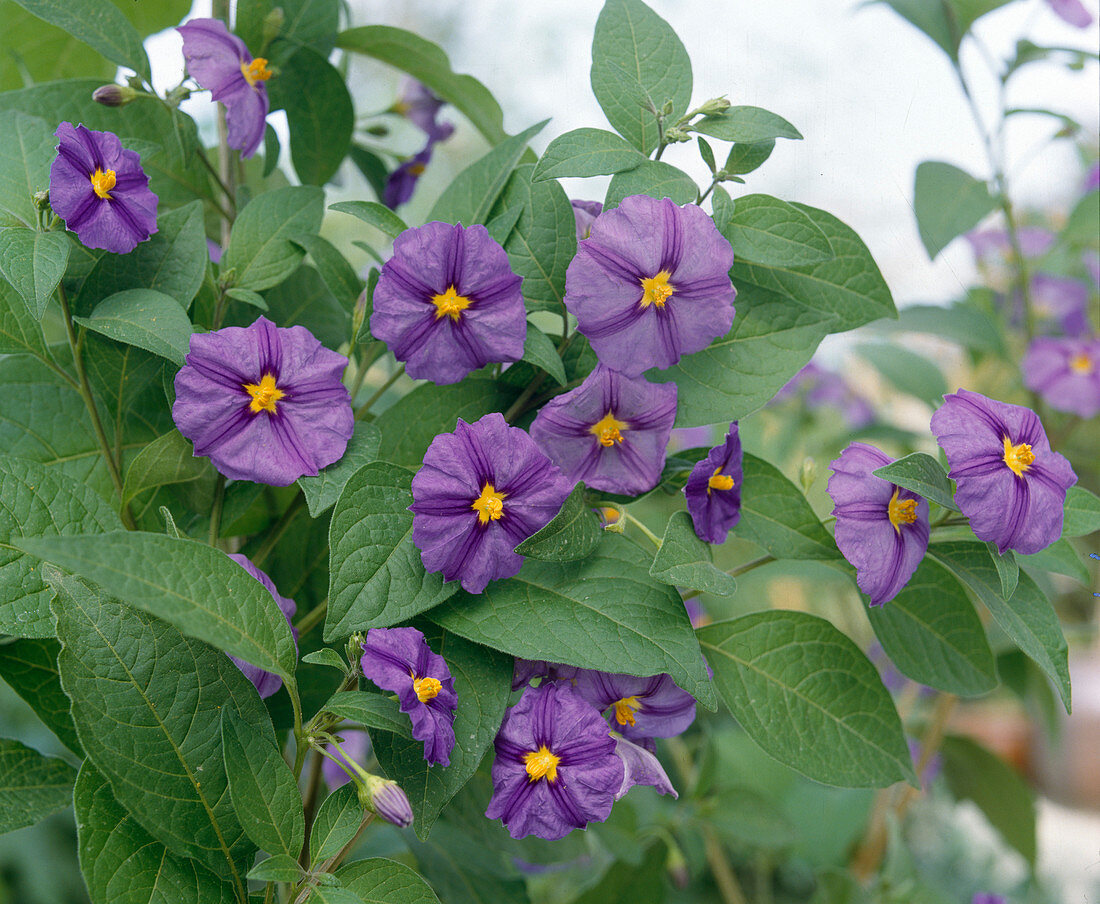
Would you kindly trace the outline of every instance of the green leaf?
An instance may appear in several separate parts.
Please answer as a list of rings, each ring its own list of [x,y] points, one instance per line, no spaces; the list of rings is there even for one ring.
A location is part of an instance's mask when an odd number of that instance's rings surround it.
[[[714,693],[679,593],[648,576],[649,557],[634,545],[615,535],[605,535],[597,551],[582,562],[556,563],[528,560],[516,577],[490,583],[481,595],[460,592],[429,615],[439,625],[473,641],[523,658],[540,659],[593,669],[645,676],[668,672],[676,683],[709,708],[714,705]]]
[[[1037,569],[1062,575],[1072,578],[1084,586],[1090,586],[1091,577],[1078,552],[1068,540],[1060,539],[1035,554],[1017,554],[1020,565],[1031,570]]]
[[[546,372],[562,387],[566,384],[566,376],[563,363],[552,340],[537,327],[529,323],[527,328],[522,359]]]
[[[298,483],[306,500],[311,517],[316,518],[336,503],[352,475],[364,465],[377,459],[382,434],[373,423],[358,421],[343,456],[339,461],[320,470],[317,476],[299,478]]]
[[[627,196],[642,194],[657,198],[670,198],[678,205],[694,203],[698,196],[698,188],[690,176],[681,170],[663,161],[645,160],[633,169],[616,174],[610,182],[604,204],[605,210],[615,207]]]
[[[443,656],[453,677],[458,706],[453,724],[455,737],[461,740],[451,752],[448,767],[430,766],[424,758],[424,742],[381,732],[372,733],[374,749],[383,772],[399,784],[408,796],[414,815],[414,828],[418,837],[425,840],[442,809],[473,775],[498,732],[510,694],[514,663],[512,657],[488,650],[434,626],[426,626],[425,636],[431,650]]]
[[[52,608],[63,647],[58,660],[63,689],[73,702],[72,711],[80,741],[91,762],[109,780],[116,799],[145,830],[175,854],[194,859],[221,875],[231,875],[239,885],[243,862],[255,852],[237,821],[229,796],[220,740],[220,713],[230,708],[255,725],[269,719],[252,685],[229,658],[144,613],[98,595],[74,577],[64,577],[51,569],[50,581],[57,594]],[[171,801],[171,818],[165,818],[165,801]]]
[[[123,492],[124,504],[148,489],[166,485],[195,482],[213,477],[213,470],[208,459],[195,457],[193,445],[175,429],[151,442],[135,456],[126,471]]]
[[[114,294],[98,304],[89,317],[74,317],[75,321],[85,327],[120,342],[139,347],[164,358],[181,367],[188,352],[193,328],[187,315],[176,301],[163,293],[147,289],[128,289]]]
[[[1066,494],[1062,534],[1063,538],[1084,536],[1100,530],[1100,498],[1078,484],[1069,488]]]
[[[350,315],[348,309],[339,302],[326,285],[316,269],[308,265],[302,265],[280,284],[266,291],[265,298],[269,308],[269,319],[283,327],[302,324],[324,345],[330,348],[338,348],[350,338]],[[238,312],[231,317],[233,324],[250,324],[256,317],[254,311]]]
[[[1036,811],[1033,793],[1021,776],[1001,759],[969,738],[951,735],[944,739],[942,747],[944,775],[952,794],[958,799],[970,799],[981,809],[995,829],[1000,832],[1005,841],[1021,853],[1033,868],[1035,864],[1037,851],[1036,834]]]
[[[493,207],[523,155],[530,140],[542,130],[549,120],[544,120],[513,136],[505,139],[457,175],[436,201],[427,219],[469,226],[486,222]]]
[[[415,871],[401,863],[383,858],[370,858],[346,864],[338,869],[335,874],[345,889],[356,895],[365,904],[439,904],[439,900],[431,889]]]
[[[329,209],[351,215],[376,228],[393,240],[409,228],[399,216],[388,208],[378,202],[354,201],[345,201],[330,205]]]
[[[1082,197],[1076,204],[1069,217],[1062,233],[1063,239],[1081,244],[1094,246],[1098,245],[1096,212],[1100,207],[1100,189],[1095,189]]]
[[[292,240],[312,257],[317,269],[328,288],[347,310],[351,311],[364,285],[344,256],[327,240],[318,235],[305,234]]]
[[[39,561],[20,550],[17,545],[27,535],[46,538],[99,531],[121,530],[122,525],[113,509],[94,491],[61,473],[33,462],[14,457],[0,456],[0,496],[4,501],[0,511],[0,632],[26,637],[48,637],[54,634],[49,607],[51,593],[41,578]]]
[[[887,3],[898,13],[935,41],[951,59],[957,61],[960,44],[965,34],[976,20],[988,12],[1006,4],[1010,0],[943,0],[931,3],[924,0],[879,0]]]
[[[997,686],[996,666],[983,626],[964,590],[955,577],[942,566],[927,557],[918,567],[903,590],[891,601],[880,607],[872,607],[868,613],[872,628],[887,654],[901,672],[918,683],[961,696],[977,696],[988,692]]]
[[[282,882],[291,883],[299,881],[302,877],[303,871],[295,857],[285,854],[277,854],[260,862],[247,873],[247,878],[265,882]]]
[[[934,407],[941,403],[948,390],[946,380],[938,367],[926,358],[897,343],[862,343],[856,346],[856,352],[875,367],[898,391],[921,400]]]
[[[38,213],[33,199],[36,192],[48,190],[51,164],[56,155],[57,140],[45,120],[14,110],[1,110],[0,115],[0,133],[6,137],[0,145],[0,211],[5,211],[30,228],[38,222]]]
[[[289,681],[293,679],[297,655],[289,625],[270,593],[240,566],[220,550],[192,540],[179,540],[160,534],[118,531],[109,533],[58,538],[24,538],[18,545],[53,563],[96,582],[106,592],[172,623],[180,630]]]
[[[680,511],[674,513],[669,519],[661,545],[649,569],[650,575],[663,583],[675,586],[681,586],[721,596],[733,596],[736,592],[736,580],[713,564],[710,545],[697,537],[690,515],[686,512]]]
[[[347,668],[346,664],[338,652],[328,647],[323,647],[315,651],[302,656],[301,661],[305,663],[328,666],[336,669],[342,672],[346,672]]]
[[[518,554],[545,561],[556,562],[570,562],[586,558],[599,546],[602,533],[599,520],[587,502],[584,483],[579,481],[569,494],[558,513],[543,527],[514,548]]]
[[[245,832],[256,845],[272,854],[282,853],[294,858],[300,853],[305,839],[305,822],[302,799],[294,776],[282,757],[268,723],[255,726],[245,722],[230,708],[222,713],[221,726],[222,742],[230,793],[234,808]]]
[[[33,824],[70,803],[76,773],[72,766],[58,758],[45,756],[15,740],[0,739],[0,834],[5,833]]]
[[[621,904],[664,904],[667,895],[665,878],[667,857],[665,843],[658,841],[652,843],[645,849],[640,866],[620,861],[613,863],[596,884],[575,899],[574,904],[607,904],[612,901]]]
[[[321,186],[332,179],[349,150],[354,126],[354,108],[344,77],[327,61],[327,55],[303,46],[282,67],[281,74],[267,82],[273,108],[285,108],[289,127],[291,160],[300,181],[307,185]]]
[[[411,730],[409,717],[401,712],[396,701],[387,695],[362,691],[343,691],[335,694],[324,704],[324,709],[344,718],[373,729],[379,729],[411,739]]]
[[[310,865],[314,866],[322,861],[335,855],[348,843],[353,839],[364,817],[364,810],[359,803],[355,785],[350,782],[342,786],[325,798],[317,812],[310,834]]]
[[[56,657],[60,647],[54,638],[42,639],[13,639],[0,646],[0,677],[28,704],[51,731],[71,750],[79,756],[83,756],[70,713],[70,703],[60,686]]]
[[[667,101],[673,106],[667,120],[674,122],[687,111],[692,91],[692,73],[690,60],[682,43],[668,23],[639,0],[606,0],[596,23],[592,47],[591,82],[594,94],[613,128],[646,156],[658,146],[659,136],[656,115],[643,105],[647,97],[655,109],[661,109]]]
[[[753,542],[775,557],[821,560],[841,558],[835,543],[801,492],[776,468],[764,460],[745,453],[743,460],[743,473],[741,518],[733,531],[736,536]]]
[[[78,849],[81,869],[93,904],[233,904],[236,900],[232,888],[193,860],[171,853],[148,833],[117,801],[107,780],[88,759],[81,766],[72,795],[78,829]]]
[[[373,57],[412,76],[446,101],[457,108],[491,144],[500,144],[507,136],[503,129],[503,116],[500,106],[481,82],[469,75],[457,75],[452,71],[448,57],[439,46],[417,35],[402,29],[379,25],[349,29],[337,35],[337,44],[340,48]]]
[[[697,145],[702,159],[712,174],[717,172],[717,166],[713,151],[709,143],[704,140],[701,136],[697,136]]]
[[[929,554],[951,571],[979,598],[1012,641],[1041,668],[1058,689],[1067,713],[1070,709],[1070,675],[1068,667],[1068,648],[1059,620],[1050,602],[1031,578],[1025,574],[1019,575],[1016,590],[1005,600],[1000,578],[983,544],[977,542],[953,541],[936,543],[929,547]]]
[[[318,233],[323,216],[323,190],[308,186],[291,186],[259,194],[244,208],[233,225],[230,241],[221,265],[222,272],[236,270],[236,286],[258,291],[277,285],[293,273],[300,263],[304,253],[292,240],[307,232]]]
[[[238,300],[257,308],[261,311],[265,312],[269,312],[269,307],[263,296],[258,293],[247,289],[231,288],[226,290],[226,296],[233,299]]]
[[[733,204],[732,212],[722,229],[722,235],[730,242],[736,258],[774,266],[813,264],[831,259],[833,252],[827,236],[805,212],[784,201],[767,195],[756,194],[739,197]],[[720,196],[716,196],[714,203],[718,205]]]
[[[771,756],[815,780],[844,787],[885,787],[901,779],[918,786],[898,714],[875,668],[851,640],[825,620],[805,613],[778,610],[761,612],[707,626],[696,632],[713,670],[718,693],[749,736]]]
[[[770,156],[775,146],[775,139],[767,139],[761,141],[736,143],[731,148],[722,169],[729,174],[742,175],[753,171],[763,164]]]
[[[69,238],[61,232],[41,232],[19,226],[0,228],[0,273],[17,291],[36,320],[41,320],[52,295],[65,272],[71,245]]]
[[[916,452],[874,470],[874,475],[911,491],[950,510],[958,512],[959,510],[953,499],[954,486],[937,459],[925,453]]]
[[[783,138],[799,140],[803,137],[797,129],[781,116],[759,107],[751,106],[731,106],[720,114],[705,117],[691,124],[690,129],[722,140],[749,144]]]
[[[592,128],[579,128],[566,133],[552,140],[536,165],[532,177],[533,182],[566,177],[586,177],[600,175],[611,175],[630,169],[644,162],[647,158],[628,142],[614,133]]]
[[[908,305],[899,312],[896,324],[883,324],[893,331],[907,331],[925,333],[942,337],[965,347],[1005,354],[1003,340],[1000,329],[988,313],[966,302],[945,307],[940,305]]]
[[[985,182],[948,163],[936,161],[925,161],[918,165],[915,178],[914,208],[921,239],[930,257],[934,260],[941,250],[957,237],[970,230],[996,208],[997,203]]]
[[[301,47],[310,47],[327,58],[334,45],[334,37],[339,26],[340,6],[339,0],[241,0],[237,4],[235,30],[246,42],[254,54],[264,53],[279,67]],[[265,51],[264,46],[264,20],[277,7],[283,11],[283,21],[279,34]]]
[[[118,8],[111,4],[87,0],[14,0],[24,9],[41,19],[60,28],[91,47],[112,62],[132,69],[147,80],[151,78],[149,64],[140,36],[134,27]]]
[[[329,541],[331,550],[329,602],[324,637],[330,641],[370,628],[398,624],[440,603],[456,591],[457,583],[445,584],[440,573],[426,573],[412,539],[413,514],[407,508],[412,502],[411,486],[412,474],[387,462],[377,461],[364,466],[349,479],[334,509],[329,529]]]
[[[1001,556],[995,543],[987,542],[986,546],[998,575],[1001,585],[1001,597],[1006,600],[1010,599],[1018,586],[1019,574],[1019,566],[1015,559],[1012,550],[1008,550]]]
[[[42,328],[16,289],[4,280],[0,278],[0,353],[5,355],[30,354],[44,361],[49,360]]]
[[[22,88],[25,84],[80,75],[85,76],[98,74],[105,80],[112,77],[117,68],[96,52],[61,29],[49,25],[16,5],[14,0],[0,0],[0,20],[5,24],[0,34],[0,92]]]

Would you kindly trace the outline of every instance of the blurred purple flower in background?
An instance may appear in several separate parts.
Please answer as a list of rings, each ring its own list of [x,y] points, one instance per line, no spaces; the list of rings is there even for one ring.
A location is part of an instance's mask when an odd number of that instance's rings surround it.
[[[1079,280],[1039,273],[1031,279],[1031,295],[1035,314],[1041,321],[1040,325],[1048,331],[1052,323],[1057,323],[1057,329],[1069,336],[1083,336],[1090,332],[1087,314],[1089,291],[1087,286]],[[1017,304],[1017,322],[1023,323],[1023,307],[1021,298]]]
[[[1005,229],[986,229],[972,231],[964,236],[969,243],[979,266],[994,267],[1002,265],[1014,255],[1009,234]],[[1023,256],[1028,259],[1040,257],[1053,247],[1056,236],[1046,228],[1023,226],[1016,231]]]
[[[432,156],[432,148],[430,144],[392,171],[387,180],[383,194],[382,203],[390,209],[395,209],[402,204],[406,203],[413,195],[416,183],[425,170]]]
[[[595,219],[603,210],[603,202],[583,200],[571,200],[571,204],[575,218],[577,241],[587,239],[590,235],[591,226]]]
[[[846,380],[838,373],[823,368],[811,361],[777,392],[772,403],[781,402],[804,393],[804,402],[809,410],[830,409],[840,412],[848,428],[855,430],[868,426],[874,421],[874,410],[868,401],[853,390]]]
[[[1025,385],[1031,390],[1040,394],[1051,408],[1072,413],[1084,418],[1090,418],[1100,412],[1100,339],[1084,340],[1039,337],[1031,343],[1021,364]]]
[[[1079,0],[1045,0],[1055,14],[1069,24],[1080,29],[1088,28],[1092,23],[1092,16]]]
[[[238,554],[229,554],[229,558],[239,565],[262,585],[272,596],[289,624],[296,611],[296,604],[294,600],[281,596],[269,576],[254,565],[246,556]],[[239,658],[231,656],[229,657],[253,684],[262,699],[269,697],[278,691],[283,682],[280,676],[266,671]],[[296,648],[298,632],[292,627]]]
[[[742,452],[737,423],[733,421],[723,443],[710,450],[707,457],[695,464],[684,488],[687,506],[697,536],[708,543],[719,544],[724,543],[731,528],[736,525],[740,517],[742,472]]]
[[[515,658],[512,690],[516,690],[528,684],[535,678],[540,678],[572,680],[580,669],[576,667],[553,663],[542,660],[528,660]]]
[[[434,145],[449,138],[454,132],[454,124],[437,122],[437,115],[446,102],[421,83],[411,78],[406,78],[403,83],[401,95],[390,110],[405,117],[427,135],[427,142],[419,152],[396,168],[388,177],[381,202],[392,210],[409,200],[413,195],[416,183],[425,170],[431,159]]]
[[[370,738],[366,732],[355,728],[342,729],[337,727],[336,732],[344,737],[339,748],[329,746],[329,752],[336,758],[350,765],[352,761],[362,768],[371,750]],[[330,791],[334,791],[351,780],[347,772],[331,759],[325,756],[322,765],[322,773]]]
[[[686,730],[696,718],[695,698],[679,688],[667,674],[641,677],[582,669],[577,672],[574,681],[578,693],[601,712],[607,711],[612,728],[631,740],[676,736]]]
[[[1002,896],[992,893],[985,892],[981,893],[977,893],[972,897],[971,904],[1006,904],[1006,899]]]

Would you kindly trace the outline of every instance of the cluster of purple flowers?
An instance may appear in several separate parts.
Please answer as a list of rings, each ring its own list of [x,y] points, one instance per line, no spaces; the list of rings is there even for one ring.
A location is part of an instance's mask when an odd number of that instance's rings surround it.
[[[437,117],[445,102],[424,85],[410,77],[403,83],[401,95],[390,110],[405,117],[427,135],[427,141],[423,148],[396,168],[389,176],[384,191],[382,201],[387,207],[394,209],[408,201],[412,196],[416,183],[430,162],[434,146],[450,137],[454,131],[454,124],[438,121]]]

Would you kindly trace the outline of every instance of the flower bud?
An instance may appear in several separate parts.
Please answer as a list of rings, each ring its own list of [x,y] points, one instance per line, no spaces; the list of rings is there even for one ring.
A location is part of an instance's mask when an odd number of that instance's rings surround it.
[[[674,105],[672,100],[667,100],[664,104],[661,111],[663,116],[670,116],[674,109]]]
[[[362,632],[356,632],[350,636],[347,642],[345,651],[349,663],[353,671],[357,670],[362,653],[362,647],[366,640],[366,635]]]
[[[279,36],[285,22],[285,15],[282,7],[274,7],[263,20],[263,30],[262,34],[263,46],[267,47],[273,40]]]
[[[697,109],[699,113],[706,116],[718,115],[722,113],[730,107],[730,102],[725,96],[708,100]]]
[[[46,210],[49,206],[49,193],[45,190],[39,190],[33,196],[33,200],[36,208],[40,210]]]
[[[358,787],[360,805],[400,828],[405,828],[411,825],[414,819],[408,798],[397,783],[376,775],[369,775],[365,782]]]
[[[811,457],[806,457],[803,462],[800,473],[800,483],[804,492],[808,492],[817,478],[817,468],[816,461]]]
[[[353,314],[351,336],[355,339],[359,336],[362,325],[366,316],[368,301],[367,289],[363,290],[358,297],[353,309]]]
[[[691,140],[691,137],[686,131],[674,126],[665,130],[665,140],[670,143],[677,142],[686,142]]]
[[[113,84],[109,84],[97,88],[93,93],[92,97],[95,102],[110,107],[120,107],[132,101],[137,97],[139,92],[132,87]]]

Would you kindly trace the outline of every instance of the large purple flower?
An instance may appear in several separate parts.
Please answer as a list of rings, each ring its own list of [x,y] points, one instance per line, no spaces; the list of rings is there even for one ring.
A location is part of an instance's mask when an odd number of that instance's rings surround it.
[[[583,480],[592,488],[633,496],[652,489],[659,481],[676,412],[677,389],[675,383],[653,384],[640,377],[629,378],[601,364],[597,366],[578,388],[552,399],[540,410],[531,427],[531,434],[539,445],[572,481]]]
[[[506,253],[481,224],[468,227],[432,221],[421,227],[407,230],[395,239],[393,256],[383,267],[373,297],[374,308],[370,323],[373,335],[387,344],[397,359],[406,362],[409,376],[445,384],[457,382],[470,372],[492,362],[516,362],[522,357],[527,324],[520,288],[522,279],[511,271]]]
[[[1001,554],[1008,548],[1030,555],[1056,541],[1061,536],[1066,490],[1078,480],[1068,460],[1052,451],[1038,417],[1030,409],[990,399],[976,392],[960,389],[958,393],[945,396],[944,404],[932,416],[931,427],[951,466],[949,476],[957,482],[955,500],[978,539],[996,543]]]
[[[51,165],[49,191],[52,209],[85,246],[125,255],[157,231],[156,217],[158,198],[148,187],[148,177],[142,169],[139,155],[134,151],[123,149],[119,138],[111,132],[89,130],[85,126],[62,122],[54,133],[59,140],[56,157]]]
[[[269,103],[265,82],[273,75],[263,57],[253,58],[242,40],[228,31],[224,22],[211,18],[190,19],[177,29],[183,37],[183,52],[188,71],[201,87],[211,91],[212,99],[225,104],[229,146],[240,150],[243,158],[252,156],[263,139]]]
[[[257,567],[244,555],[230,553],[228,557],[241,566],[271,594],[289,623],[296,612],[296,604],[294,600],[281,596],[269,576]],[[282,685],[282,678],[236,657],[230,656],[230,658],[247,678],[252,682],[261,698],[267,698],[277,692]],[[296,646],[298,632],[292,626],[292,631]]]
[[[731,528],[736,525],[740,517],[742,470],[742,451],[737,422],[732,422],[723,443],[711,449],[706,457],[694,465],[684,488],[686,502],[697,536],[709,543],[720,544],[724,543]]]
[[[714,339],[727,333],[733,323],[735,290],[727,273],[734,262],[732,248],[703,210],[692,204],[679,207],[670,200],[639,195],[625,198],[616,209],[602,212],[591,225],[590,237],[579,243],[577,254],[568,267],[565,302],[602,364],[631,377],[651,367],[669,368],[684,355],[702,350]]]
[[[1084,418],[1090,418],[1100,412],[1100,339],[1084,340],[1044,338],[1040,337],[1031,343],[1021,364],[1025,384],[1029,389],[1040,394],[1051,408],[1072,413]]]
[[[584,828],[590,822],[607,820],[617,793],[624,786],[625,770],[623,761],[615,752],[616,744],[600,714],[567,684],[550,682],[525,690],[519,702],[507,711],[495,743],[496,756],[492,769],[493,795],[485,815],[490,819],[500,818],[514,839],[533,834],[548,841],[562,838],[575,828]]]
[[[349,395],[340,380],[348,359],[323,347],[304,327],[279,328],[262,316],[247,328],[230,327],[204,334],[192,334],[185,366],[175,376],[176,397],[171,414],[180,432],[194,443],[196,456],[209,456],[215,467],[227,477],[281,486],[290,484],[303,475],[315,476],[320,469],[342,458],[354,425]]]
[[[373,628],[368,631],[360,662],[363,675],[379,687],[397,693],[401,711],[410,715],[413,738],[424,742],[424,757],[429,763],[447,766],[455,743],[453,722],[458,703],[451,674],[443,657],[431,651],[421,631],[410,627],[394,628]]]
[[[571,489],[571,484],[522,429],[509,426],[499,413],[490,413],[471,425],[458,418],[455,432],[437,435],[425,454],[423,464],[412,480],[413,541],[428,572],[442,571],[446,580],[459,579],[467,591],[480,594],[490,581],[513,576],[519,571],[525,558],[512,550],[520,543],[548,523],[558,511]]]
[[[602,712],[607,710],[612,728],[633,741],[658,737],[673,737],[685,731],[695,719],[696,711],[694,698],[675,684],[669,675],[663,674],[647,677],[641,677],[590,670],[578,670],[574,680],[578,693]]]
[[[895,597],[909,580],[926,552],[929,540],[929,513],[927,501],[914,493],[874,475],[873,471],[894,461],[873,446],[857,442],[849,445],[831,465],[833,473],[826,488],[833,502],[836,519],[835,540],[842,554],[857,569],[857,585],[869,597],[873,606],[882,605]]]

